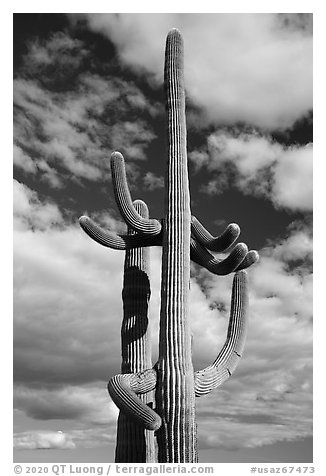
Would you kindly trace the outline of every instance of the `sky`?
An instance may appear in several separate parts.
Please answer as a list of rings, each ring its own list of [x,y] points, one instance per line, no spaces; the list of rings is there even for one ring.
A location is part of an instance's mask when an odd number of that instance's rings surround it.
[[[160,218],[163,214],[166,139],[163,80],[165,34],[173,27],[180,28],[185,44],[187,142],[192,213],[216,236],[230,223],[239,223],[241,230],[240,240],[259,251],[260,261],[248,271],[250,291],[249,329],[244,355],[233,377],[210,395],[196,399],[200,462],[312,462],[312,31],[312,14],[14,14],[14,180],[14,460],[24,462],[59,461],[112,462],[114,455],[117,409],[105,390],[109,378],[120,371],[120,327],[122,315],[122,285],[124,253],[102,247],[88,238],[78,226],[78,217],[86,213],[104,227],[118,232],[125,229],[114,201],[109,163],[111,152],[117,149],[124,154],[132,197],[147,201],[151,217]],[[191,325],[194,338],[193,361],[196,371],[212,362],[225,341],[229,313],[232,276],[218,277],[193,264],[190,295]],[[152,247],[150,316],[154,363],[157,355],[161,249]]]

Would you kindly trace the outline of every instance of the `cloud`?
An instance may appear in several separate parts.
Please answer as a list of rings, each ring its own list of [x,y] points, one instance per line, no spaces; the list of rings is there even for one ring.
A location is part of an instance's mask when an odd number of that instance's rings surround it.
[[[111,425],[116,421],[118,414],[118,409],[110,399],[104,384],[99,385],[73,386],[69,385],[51,388],[31,388],[20,385],[16,386],[14,390],[14,404],[15,408],[26,413],[29,417],[40,420],[74,420],[90,424],[100,424]]]
[[[137,122],[123,121],[114,124],[111,129],[112,137],[112,150],[117,150],[122,151],[126,158],[133,160],[143,160],[146,158],[145,151],[146,147],[155,137],[154,133],[147,129],[146,124],[141,119]]]
[[[93,242],[84,234],[77,224],[72,226],[65,224],[56,206],[49,202],[41,201],[37,195],[27,187],[15,182],[14,250],[15,334],[15,377],[20,382],[50,382],[79,381],[86,382],[106,379],[110,374],[110,369],[117,369],[119,365],[119,343],[116,338],[119,333],[119,323],[121,319],[122,307],[121,295],[123,258],[121,253],[108,250]],[[112,334],[107,334],[106,329],[111,323]],[[112,360],[109,356],[109,348],[115,355]]]
[[[296,210],[312,210],[313,204],[313,178],[312,155],[312,144],[300,149],[294,148],[288,151],[278,163],[274,171],[274,181],[273,192],[274,200],[278,205],[287,207]]]
[[[71,81],[79,71],[90,53],[84,45],[82,41],[72,37],[66,32],[59,31],[52,34],[47,39],[39,38],[29,40],[27,45],[28,49],[24,57],[22,67],[26,75],[30,77],[41,77],[43,83],[50,87],[56,87],[59,81],[64,84],[68,77]]]
[[[302,211],[311,211],[313,203],[313,182],[312,143],[305,146],[285,146],[273,141],[269,137],[259,135],[255,133],[248,134],[242,133],[235,135],[229,132],[222,131],[211,134],[207,139],[207,148],[199,151],[195,150],[190,153],[189,157],[198,169],[205,167],[210,173],[211,178],[207,184],[203,186],[202,190],[212,195],[222,192],[226,185],[234,185],[244,193],[264,196],[270,199],[275,207],[279,207]],[[233,174],[229,174],[231,168]]]
[[[63,220],[61,213],[58,207],[55,203],[49,201],[45,202],[40,201],[36,192],[30,189],[24,184],[14,180],[13,183],[14,217],[16,226],[26,228],[28,225],[42,229],[48,228],[55,224],[60,224]]]
[[[273,255],[278,258],[286,262],[298,260],[307,260],[312,262],[313,246],[313,240],[310,232],[305,229],[297,229],[299,230],[292,231],[289,237],[285,240],[276,246],[273,250]]]
[[[146,160],[146,148],[156,137],[150,125],[150,119],[163,112],[161,105],[147,99],[142,91],[131,81],[125,81],[113,76],[97,74],[96,57],[92,59],[92,68],[86,68],[83,63],[90,53],[80,41],[61,33],[41,41],[37,39],[29,42],[29,48],[24,58],[24,65],[17,71],[14,84],[14,164],[27,174],[33,174],[54,188],[62,187],[71,181],[86,179],[98,182],[107,176],[108,158],[113,150],[119,150],[132,160]]]
[[[14,447],[17,449],[28,449],[32,450],[37,449],[71,449],[75,448],[75,445],[71,439],[70,436],[60,431],[56,432],[39,432],[35,431],[33,432],[27,432],[19,433],[14,435]]]
[[[41,174],[47,174],[44,178],[52,185],[58,184],[58,175],[54,170],[63,169],[63,177],[67,180],[70,176],[80,178],[100,181],[108,167],[107,162],[111,152],[118,149],[125,154],[128,159],[146,159],[145,150],[148,145],[155,137],[145,120],[123,120],[123,105],[124,99],[120,99],[120,94],[129,94],[125,89],[125,83],[106,80],[106,88],[116,88],[117,98],[114,102],[109,95],[101,96],[102,81],[87,76],[85,82],[81,82],[80,89],[75,92],[56,94],[42,88],[34,82],[21,79],[15,81],[14,91],[16,110],[15,123],[16,156],[15,163],[27,172],[35,172],[36,168]],[[108,108],[119,108],[120,118],[114,123],[107,116],[109,112]],[[21,154],[28,155],[28,164]],[[135,93],[133,92],[133,102],[135,105]],[[18,156],[16,151],[22,151]]]
[[[187,14],[161,14],[85,14],[90,29],[105,35],[117,46],[121,60],[136,71],[149,73],[148,79],[157,83],[163,80],[163,61],[165,38],[169,29],[176,27],[180,29],[183,35],[185,44],[185,75],[188,98],[204,112],[198,117],[197,126],[206,122],[230,124],[244,121],[259,127],[272,129],[286,128],[312,108],[312,15],[308,14]]]
[[[147,190],[151,191],[156,189],[160,189],[164,187],[164,179],[162,176],[158,176],[155,174],[151,172],[146,172],[146,173],[143,179],[144,186],[145,190]]]
[[[99,166],[91,163],[95,150],[97,159],[100,151],[96,148],[94,143],[87,133],[78,131],[75,125],[66,117],[64,104],[60,104],[63,98],[43,89],[34,82],[21,79],[16,79],[14,86],[14,101],[18,111],[15,116],[15,126],[14,137],[19,147],[31,151],[29,156],[34,158],[36,167],[40,159],[54,166],[56,160],[67,171],[78,177],[94,179],[101,177]],[[69,116],[69,104],[67,107]],[[80,151],[84,152],[79,156]]]
[[[16,232],[14,237],[15,257],[14,261],[15,323],[14,327],[15,345],[14,361],[16,380],[20,382],[56,383],[69,382],[77,383],[108,379],[119,367],[119,340],[122,305],[121,297],[123,258],[122,254],[109,251],[90,241],[77,226],[60,230],[34,231],[23,229]]]
[[[292,441],[306,437],[311,435],[311,428],[307,432],[307,422],[298,420],[293,424],[288,424],[291,422],[273,423],[270,422],[268,416],[265,417],[266,423],[255,423],[254,417],[251,424],[249,417],[247,425],[235,418],[224,416],[213,418],[211,414],[209,418],[207,418],[201,429],[199,426],[199,445],[201,449],[212,448],[235,450],[241,448],[252,448],[275,443],[280,440],[280,434],[282,434],[282,441]],[[300,412],[298,412],[296,417],[300,418]],[[257,402],[252,402],[254,406]]]
[[[25,153],[23,151],[21,148],[14,144],[13,149],[13,158],[14,164],[18,167],[22,168],[25,172],[34,173],[32,174],[36,173],[37,169],[37,168],[33,160]]]

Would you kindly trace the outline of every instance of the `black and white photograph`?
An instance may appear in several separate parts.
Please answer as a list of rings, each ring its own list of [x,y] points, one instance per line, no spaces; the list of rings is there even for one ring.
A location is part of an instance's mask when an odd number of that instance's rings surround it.
[[[13,463],[292,463],[313,466],[313,311],[312,307],[313,217],[313,13],[14,13],[13,23]]]

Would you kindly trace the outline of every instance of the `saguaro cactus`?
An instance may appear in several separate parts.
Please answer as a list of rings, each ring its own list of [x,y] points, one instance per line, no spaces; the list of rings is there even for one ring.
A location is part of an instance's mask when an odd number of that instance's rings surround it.
[[[121,214],[127,224],[137,233],[133,235],[115,235],[100,228],[87,217],[80,217],[81,225],[88,234],[105,246],[121,249],[162,245],[161,306],[160,317],[159,358],[154,367],[146,370],[139,369],[115,376],[110,381],[108,387],[111,396],[123,413],[139,422],[147,429],[157,430],[158,462],[194,462],[198,461],[197,448],[197,435],[195,413],[195,397],[206,394],[223,383],[233,373],[242,354],[246,332],[248,298],[246,269],[258,260],[257,251],[249,251],[244,243],[237,244],[225,259],[218,259],[208,251],[224,252],[234,243],[240,232],[238,225],[231,223],[219,237],[213,237],[195,217],[191,216],[188,177],[186,142],[185,97],[183,65],[183,40],[178,30],[174,29],[168,33],[166,45],[164,79],[166,99],[168,154],[167,168],[165,180],[165,208],[163,220],[150,219],[141,215],[133,205],[127,182],[123,156],[115,151],[110,158],[115,197]],[[217,275],[224,275],[235,272],[232,291],[230,320],[225,344],[213,363],[201,371],[194,372],[191,356],[191,342],[189,320],[190,259]],[[155,411],[143,402],[139,396],[155,389]]]

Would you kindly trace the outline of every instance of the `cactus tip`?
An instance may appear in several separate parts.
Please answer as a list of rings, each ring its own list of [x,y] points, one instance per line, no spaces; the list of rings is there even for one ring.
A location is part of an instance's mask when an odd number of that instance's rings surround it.
[[[112,151],[111,158],[112,159],[119,159],[123,160],[123,155],[118,151],[114,151],[113,153]]]
[[[140,199],[136,199],[133,201],[133,205],[135,206],[139,205],[137,206],[146,207],[147,209],[147,204],[142,200]]]
[[[240,234],[240,228],[238,224],[234,223],[230,223],[228,226],[229,230],[231,230],[235,233]]]
[[[259,253],[255,250],[251,250],[252,258],[253,260],[253,264],[258,262],[260,257],[259,258]]]
[[[179,29],[175,27],[174,27],[170,29],[168,33],[168,35],[177,34],[181,35],[179,34],[181,34]]]
[[[171,39],[173,38],[178,40],[182,42],[182,36],[180,30],[176,28],[173,28],[168,32],[167,39]]]
[[[240,250],[246,252],[244,253],[248,253],[248,248],[246,244],[241,242],[242,243],[238,243],[236,246],[236,247],[240,253]]]
[[[89,218],[89,217],[85,215],[81,215],[83,216],[79,217],[79,221],[80,225],[82,225],[88,222]]]

